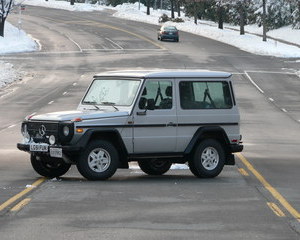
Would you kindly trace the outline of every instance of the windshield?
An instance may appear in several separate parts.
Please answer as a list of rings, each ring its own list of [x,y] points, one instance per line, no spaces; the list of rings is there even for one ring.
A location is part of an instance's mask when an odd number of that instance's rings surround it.
[[[83,100],[82,104],[103,105],[115,105],[128,106],[132,105],[134,99],[136,95],[140,82],[139,80],[126,80],[120,79],[116,80],[112,79],[107,80],[103,79],[95,79],[89,89],[86,95]]]

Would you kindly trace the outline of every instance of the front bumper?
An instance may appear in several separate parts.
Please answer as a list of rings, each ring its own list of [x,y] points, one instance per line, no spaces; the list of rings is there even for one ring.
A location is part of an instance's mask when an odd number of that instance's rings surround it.
[[[29,152],[27,153],[43,154],[50,155],[50,153],[49,149],[53,147],[54,148],[61,148],[63,153],[64,154],[69,155],[73,155],[80,152],[82,149],[81,147],[77,146],[65,146],[57,145],[53,146],[49,145],[48,150],[47,152],[31,151],[30,150],[30,144],[28,144],[18,143],[17,146],[18,149],[22,151]]]

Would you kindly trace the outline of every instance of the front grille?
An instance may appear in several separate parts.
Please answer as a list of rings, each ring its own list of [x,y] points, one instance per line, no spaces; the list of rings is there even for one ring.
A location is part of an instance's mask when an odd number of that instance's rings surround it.
[[[27,125],[27,130],[34,142],[39,143],[49,143],[49,136],[54,135],[57,140],[58,138],[58,123],[56,122],[28,122]]]

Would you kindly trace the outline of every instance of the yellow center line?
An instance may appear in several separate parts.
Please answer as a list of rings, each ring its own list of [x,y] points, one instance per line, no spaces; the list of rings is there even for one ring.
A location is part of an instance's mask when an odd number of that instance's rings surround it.
[[[25,206],[31,201],[31,198],[26,198],[21,201],[10,210],[12,212],[16,212],[18,211]]]
[[[283,197],[275,188],[271,186],[271,184],[266,181],[266,180],[253,166],[241,153],[238,153],[236,154],[238,157],[248,169],[262,184],[272,195],[275,199],[277,199],[286,210],[296,219],[300,222],[300,213]]]
[[[242,168],[238,168],[238,170],[240,173],[241,174],[244,176],[249,176],[248,172],[244,169]]]
[[[285,215],[282,211],[275,203],[271,202],[267,202],[267,204],[272,211],[279,217],[285,217]]]
[[[28,187],[22,191],[11,198],[7,200],[7,201],[0,205],[0,211],[1,211],[19,199],[31,191],[42,183],[47,179],[45,178],[41,178],[39,179],[32,184],[31,187]]]

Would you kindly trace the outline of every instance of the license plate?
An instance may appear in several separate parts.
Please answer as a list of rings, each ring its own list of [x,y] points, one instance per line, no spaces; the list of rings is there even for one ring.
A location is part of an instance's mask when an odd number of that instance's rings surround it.
[[[48,145],[42,144],[30,144],[30,151],[37,152],[48,152]]]
[[[62,148],[50,148],[50,155],[51,157],[62,158]]]

